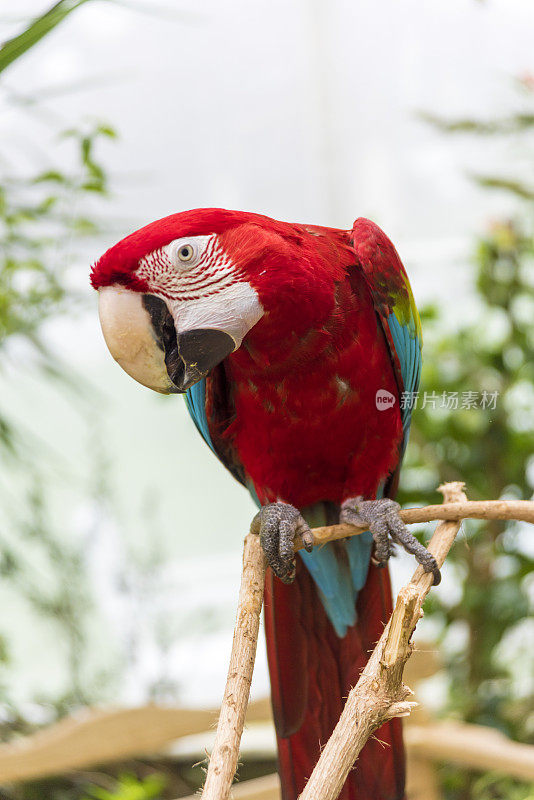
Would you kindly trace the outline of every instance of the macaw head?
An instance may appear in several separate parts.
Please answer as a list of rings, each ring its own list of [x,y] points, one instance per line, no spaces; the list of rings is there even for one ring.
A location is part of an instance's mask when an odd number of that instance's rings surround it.
[[[332,269],[323,271],[313,262],[316,249],[311,246],[312,232],[259,215],[219,209],[199,209],[172,215],[150,224],[131,234],[107,251],[92,267],[91,283],[99,293],[99,314],[104,337],[111,354],[127,373],[142,384],[161,393],[184,392],[241,345],[250,330],[268,317],[271,325],[291,320],[291,332],[295,334],[311,315],[317,318],[322,308],[333,304]]]

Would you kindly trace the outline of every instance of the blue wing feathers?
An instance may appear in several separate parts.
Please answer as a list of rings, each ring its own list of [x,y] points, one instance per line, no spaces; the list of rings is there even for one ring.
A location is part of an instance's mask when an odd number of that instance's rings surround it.
[[[399,359],[404,390],[407,394],[417,391],[421,368],[421,342],[415,331],[411,332],[408,325],[401,325],[394,312],[387,317],[388,325],[396,352]],[[412,411],[411,403],[406,403],[405,408],[401,410],[404,432],[403,451],[406,446]]]
[[[372,550],[373,539],[371,533],[367,532],[358,536],[352,537],[345,543],[351,578],[349,585],[346,580],[340,580],[339,574],[340,570],[339,562],[329,545],[311,554],[303,554],[304,560],[320,590],[324,594],[321,598],[326,611],[338,635],[344,636],[347,628],[355,622],[354,607],[358,594],[366,581]],[[421,368],[421,342],[415,331],[411,331],[408,325],[401,325],[393,312],[387,319],[393,343],[400,365],[404,391],[415,392],[418,387]],[[403,424],[403,432],[402,454],[406,448],[411,420],[411,404],[407,402],[401,412]],[[381,496],[383,492],[382,486],[376,496]],[[335,597],[330,598],[333,588]],[[353,615],[349,614],[352,607]]]
[[[417,391],[421,372],[421,341],[419,317],[406,279],[396,286],[399,303],[389,306],[389,313],[384,313],[383,293],[379,282],[375,284],[375,276],[380,276],[380,261],[375,274],[373,259],[359,261],[366,278],[394,360],[399,388],[399,403],[402,392],[413,393]],[[358,592],[363,586],[366,580],[372,549],[372,535],[367,533],[350,538],[345,544],[351,578],[350,585],[345,581],[339,581],[338,568],[334,552],[327,554],[333,547],[328,545],[313,555],[313,570],[311,559],[305,561],[321,591],[321,586],[335,587],[335,604],[322,598],[325,609],[339,636],[343,636],[350,624],[350,615],[341,611],[354,605]],[[403,430],[403,438],[400,456],[401,460],[407,445],[411,421],[412,402],[404,402],[400,407]],[[399,261],[397,273],[403,273],[403,268]],[[382,497],[384,487],[376,495]],[[318,566],[320,560],[321,564],[320,578]]]

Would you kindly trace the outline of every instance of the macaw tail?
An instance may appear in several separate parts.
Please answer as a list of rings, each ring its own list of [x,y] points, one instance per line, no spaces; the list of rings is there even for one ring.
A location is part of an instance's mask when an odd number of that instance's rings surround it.
[[[391,613],[392,605],[388,571],[370,566],[365,586],[360,590],[357,602],[357,620],[342,638],[338,637],[323,608],[313,579],[301,560],[297,558],[297,575],[293,584],[285,585],[268,570],[265,597],[265,621],[274,718],[277,736],[283,800],[297,800],[320,755],[321,746],[325,744],[338,720],[350,688],[354,686]],[[396,719],[385,724],[363,749],[340,794],[340,800],[404,800],[405,763],[400,720]]]

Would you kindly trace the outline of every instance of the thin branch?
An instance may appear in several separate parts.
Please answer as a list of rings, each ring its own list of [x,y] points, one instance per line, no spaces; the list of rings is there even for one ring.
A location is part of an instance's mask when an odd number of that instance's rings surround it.
[[[255,660],[261,610],[263,599],[266,562],[258,535],[248,534],[245,540],[243,558],[243,570],[238,603],[237,616],[226,686],[221,708],[213,750],[209,762],[206,779],[201,800],[227,800],[237,767],[239,748],[249,696]]]
[[[412,651],[411,637],[422,614],[422,604],[432,585],[433,577],[418,566],[409,584],[400,591],[393,614],[360,677],[357,684],[350,692],[341,716],[314,769],[299,800],[336,800],[355,761],[371,734],[386,721],[398,716],[407,716],[417,704],[407,699],[414,693],[402,681],[404,666]],[[461,520],[439,523],[428,547],[441,567],[461,525]],[[441,486],[446,501],[459,505],[466,501],[462,483],[458,482]]]
[[[424,507],[404,509],[400,511],[400,517],[407,524],[421,523],[439,520],[477,519],[486,520],[490,519],[513,520],[534,523],[534,501],[499,500],[495,501],[467,501],[460,503],[444,503],[440,505],[429,505]],[[320,545],[336,540],[363,533],[366,527],[358,527],[346,524],[339,524],[326,527],[319,527],[312,530],[315,545]],[[295,545],[295,549],[303,549],[302,543],[299,539]]]

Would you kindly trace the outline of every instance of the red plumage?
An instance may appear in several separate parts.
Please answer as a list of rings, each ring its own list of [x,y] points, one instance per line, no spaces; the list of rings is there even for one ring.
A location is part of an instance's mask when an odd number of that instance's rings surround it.
[[[265,312],[237,349],[207,377],[207,414],[212,442],[225,463],[255,489],[261,504],[282,500],[302,509],[321,503],[336,508],[346,499],[360,494],[370,499],[398,466],[403,431],[398,401],[389,411],[377,413],[375,393],[382,388],[399,398],[399,384],[394,361],[365,272],[373,268],[369,253],[377,250],[393,289],[404,272],[392,245],[378,228],[364,219],[356,222],[354,244],[352,232],[283,223],[255,214],[206,209],[175,215],[141,229],[110,249],[93,268],[92,281],[95,288],[117,282],[139,291],[154,291],[138,281],[134,269],[139,258],[178,237],[217,233],[222,248],[239,267],[257,293]],[[284,800],[296,800],[342,710],[344,699],[355,682],[392,610],[388,572],[370,567],[367,583],[357,599],[358,620],[343,639],[337,636],[325,612],[310,574],[299,561],[295,583],[288,587],[269,574],[266,583],[266,631],[274,713],[277,730]],[[399,721],[381,727],[377,740],[368,742],[341,795],[342,800],[401,800],[404,795],[404,758]]]
[[[301,509],[324,500],[339,504],[350,496],[375,497],[378,486],[398,463],[402,427],[399,412],[377,414],[375,394],[381,388],[399,396],[390,354],[364,276],[355,268],[348,233],[310,228],[299,241],[279,255],[284,267],[283,280],[296,288],[286,294],[277,282],[267,314],[247,336],[241,348],[226,360],[225,379],[232,387],[232,422],[225,420],[220,442],[214,425],[214,442],[232,449],[263,504],[282,499]],[[358,623],[340,640],[327,617],[310,574],[299,562],[295,583],[288,587],[269,574],[266,587],[266,634],[284,800],[294,800],[300,793],[338,719],[350,687],[354,685],[392,610],[388,573],[371,568],[368,581],[358,600]],[[347,781],[341,800],[400,800],[404,793],[404,758],[399,721],[381,727],[378,741],[369,742]],[[302,260],[308,268],[302,278]]]
[[[380,388],[398,394],[391,358],[364,277],[353,267],[354,255],[348,247],[348,235],[335,237],[329,232],[310,235],[309,272],[312,277],[293,277],[290,270],[284,267],[283,280],[297,287],[288,293],[279,287],[265,316],[249,333],[241,346],[225,363],[226,378],[232,385],[233,422],[225,427],[222,438],[234,448],[262,503],[282,499],[300,508],[322,501],[339,502],[354,495],[374,496],[381,481],[396,466],[402,428],[398,407],[393,413],[377,414],[375,394]],[[328,247],[327,253],[316,244],[324,238]],[[297,270],[299,254],[303,248],[300,242],[294,259]],[[369,464],[367,455],[373,449],[373,464]],[[284,253],[285,265],[292,260]]]

